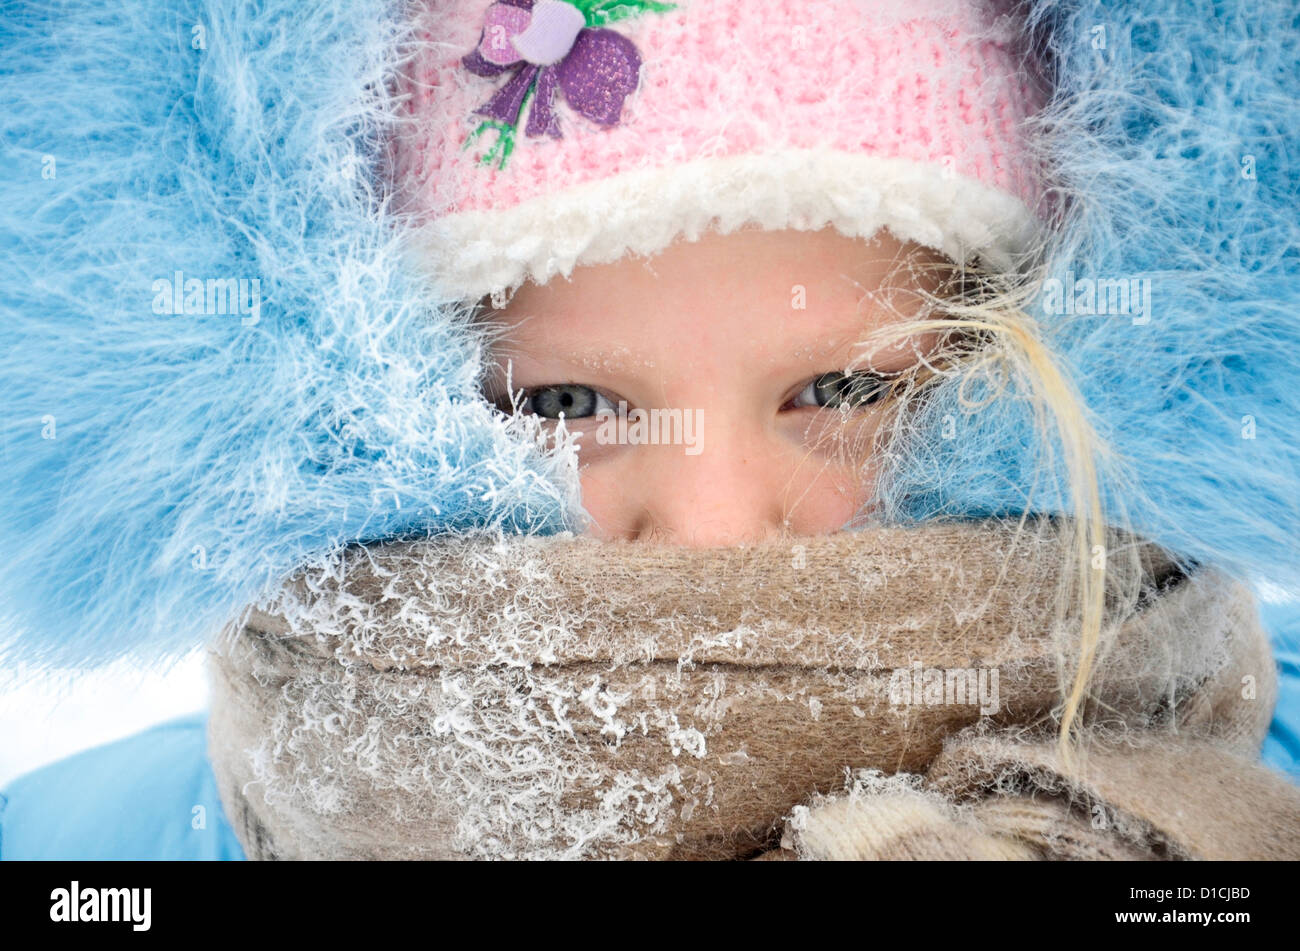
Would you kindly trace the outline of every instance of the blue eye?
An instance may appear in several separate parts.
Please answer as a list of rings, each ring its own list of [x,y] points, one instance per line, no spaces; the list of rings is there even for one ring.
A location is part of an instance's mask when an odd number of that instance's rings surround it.
[[[604,411],[616,414],[618,410],[607,397],[588,386],[577,384],[557,384],[531,388],[526,391],[526,398],[520,410],[548,419],[558,419],[562,416],[568,420],[590,417]]]
[[[796,407],[837,408],[855,408],[876,402],[887,392],[889,383],[878,374],[865,372],[847,374],[840,372],[830,372],[813,379],[795,398],[792,404]]]

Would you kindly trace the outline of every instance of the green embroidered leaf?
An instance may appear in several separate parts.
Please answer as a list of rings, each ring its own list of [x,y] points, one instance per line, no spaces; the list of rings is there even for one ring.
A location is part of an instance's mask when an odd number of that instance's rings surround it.
[[[600,27],[645,13],[664,13],[676,9],[677,4],[658,2],[654,0],[567,0],[583,13],[588,27]]]
[[[498,133],[497,139],[487,153],[479,157],[478,161],[479,165],[491,165],[496,160],[498,170],[503,170],[514,147],[514,139],[515,127],[511,125],[490,119],[484,121],[472,132],[467,136],[461,147],[462,152],[480,135],[488,129],[495,129]]]
[[[473,132],[468,135],[461,147],[462,152],[471,142],[488,129],[496,129],[498,133],[497,139],[489,150],[477,160],[480,165],[492,165],[495,161],[498,171],[504,170],[515,145],[515,136],[518,126],[509,124],[493,119],[489,119],[482,122]],[[527,113],[537,87],[536,76],[522,98],[517,120],[522,124],[522,117]]]

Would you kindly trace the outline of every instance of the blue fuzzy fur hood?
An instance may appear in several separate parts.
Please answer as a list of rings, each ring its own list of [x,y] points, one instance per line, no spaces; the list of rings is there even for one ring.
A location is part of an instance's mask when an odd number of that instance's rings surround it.
[[[128,653],[155,662],[191,650],[246,602],[310,556],[350,543],[487,526],[549,534],[573,526],[579,503],[572,461],[547,455],[479,397],[484,351],[461,306],[442,298],[403,262],[400,224],[387,214],[371,174],[393,107],[385,92],[408,28],[401,3],[93,0],[7,4],[0,13],[0,111],[6,175],[0,186],[0,379],[5,401],[0,423],[0,605],[3,657],[51,667],[98,665]],[[1051,270],[1071,292],[1077,280],[1123,280],[1150,289],[1146,317],[1042,312],[1043,331],[1120,463],[1105,485],[1107,509],[1183,555],[1286,584],[1300,584],[1300,389],[1294,377],[1300,342],[1300,16],[1290,1],[1043,2],[1026,5],[1027,35],[1049,65],[1056,92],[1040,130],[1042,150],[1069,215],[1051,247]],[[1015,394],[970,413],[949,386],[920,421],[920,446],[890,482],[894,511],[918,519],[1066,508],[1068,500],[1047,489],[1055,462],[1033,447],[1033,418]],[[172,285],[180,277],[234,282],[235,302],[221,314],[189,313]]]

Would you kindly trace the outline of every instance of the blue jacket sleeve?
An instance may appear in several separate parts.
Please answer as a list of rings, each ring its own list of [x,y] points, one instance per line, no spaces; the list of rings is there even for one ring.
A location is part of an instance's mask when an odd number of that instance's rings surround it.
[[[224,814],[207,754],[206,711],[162,723],[132,736],[73,755],[14,779],[0,794],[0,860],[243,860],[244,854]]]
[[[1270,766],[1289,775],[1295,782],[1300,783],[1300,601],[1281,604],[1263,604],[1262,609],[1263,624],[1270,635],[1278,670],[1279,687],[1277,704],[1270,730],[1263,747],[1262,759]]]

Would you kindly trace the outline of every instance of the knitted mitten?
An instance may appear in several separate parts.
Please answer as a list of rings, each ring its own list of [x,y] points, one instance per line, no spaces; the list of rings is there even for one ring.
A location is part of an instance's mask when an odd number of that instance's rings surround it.
[[[1041,858],[1037,849],[1011,836],[985,828],[973,814],[965,814],[935,795],[901,784],[893,791],[834,798],[797,813],[787,824],[787,832],[781,848],[802,859],[841,860],[940,860],[963,859],[998,860],[1025,860]]]

